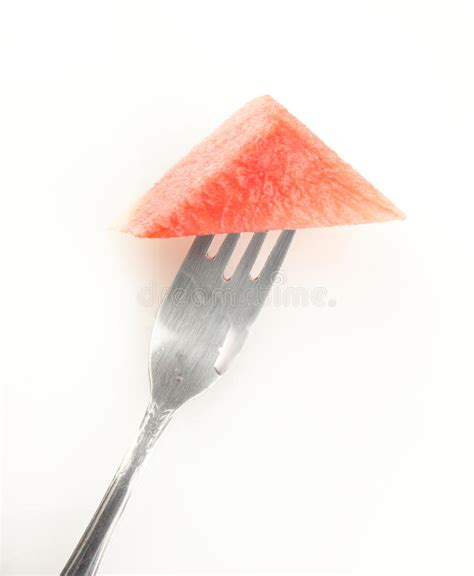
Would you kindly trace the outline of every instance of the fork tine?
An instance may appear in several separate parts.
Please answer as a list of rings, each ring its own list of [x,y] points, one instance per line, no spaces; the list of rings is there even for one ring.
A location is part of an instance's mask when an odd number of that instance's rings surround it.
[[[213,240],[214,235],[206,235],[204,236],[196,236],[181,266],[180,271],[184,270],[189,267],[191,263],[193,268],[199,260],[207,255],[207,252]]]
[[[239,283],[244,277],[249,275],[259,253],[267,234],[266,232],[255,232],[246,249],[233,275],[233,279]]]
[[[283,230],[280,234],[269,256],[264,265],[262,270],[257,279],[261,287],[270,287],[273,280],[273,274],[278,271],[285,257],[294,236],[296,230]]]
[[[208,235],[198,236],[197,235],[189,251],[188,255],[192,257],[203,256],[207,254],[207,251],[211,244],[214,238],[213,234]]]
[[[225,238],[213,260],[216,267],[220,269],[224,268],[229,260],[240,237],[240,233],[229,233]]]

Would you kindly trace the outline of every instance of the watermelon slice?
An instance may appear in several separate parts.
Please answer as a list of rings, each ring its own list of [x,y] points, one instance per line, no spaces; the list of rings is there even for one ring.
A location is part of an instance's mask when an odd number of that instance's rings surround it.
[[[226,121],[210,136],[199,144],[174,166],[137,202],[120,227],[122,231],[141,237],[154,238],[236,232],[248,232],[380,222],[404,218],[403,213],[281,105],[267,95],[250,102]]]

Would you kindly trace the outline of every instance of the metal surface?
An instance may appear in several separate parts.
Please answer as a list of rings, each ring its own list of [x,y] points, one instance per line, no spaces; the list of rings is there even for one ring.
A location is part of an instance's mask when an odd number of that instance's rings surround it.
[[[224,278],[224,271],[239,238],[239,234],[228,234],[215,257],[210,259],[207,254],[214,236],[198,236],[189,251],[176,277],[156,319],[151,340],[149,369],[151,386],[151,397],[136,440],[121,464],[99,507],[62,572],[61,576],[89,576],[96,573],[111,535],[126,505],[139,472],[152,448],[177,408],[209,387],[228,367],[230,362],[240,350],[246,339],[249,328],[256,318],[271,287],[274,275],[281,265],[293,238],[295,231],[282,231],[258,277],[252,280],[250,273],[267,233],[255,233],[231,278]]]

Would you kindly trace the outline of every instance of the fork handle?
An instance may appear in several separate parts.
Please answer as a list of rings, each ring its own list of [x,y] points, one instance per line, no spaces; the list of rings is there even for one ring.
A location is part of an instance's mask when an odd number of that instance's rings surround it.
[[[140,426],[138,435],[134,443],[123,460],[98,508],[71,556],[61,573],[61,576],[91,576],[96,574],[109,540],[128,501],[137,478],[146,458],[151,451],[156,441],[172,417],[174,411],[164,409],[152,400],[148,406]]]

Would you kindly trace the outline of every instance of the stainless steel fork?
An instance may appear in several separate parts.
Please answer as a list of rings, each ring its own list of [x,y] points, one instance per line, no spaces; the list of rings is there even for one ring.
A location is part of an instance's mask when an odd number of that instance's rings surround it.
[[[169,422],[177,408],[209,387],[225,370],[244,344],[249,328],[256,318],[271,287],[275,273],[280,267],[294,236],[294,230],[281,232],[258,277],[252,280],[250,273],[267,234],[255,232],[231,279],[224,278],[224,271],[239,238],[239,234],[228,234],[214,258],[208,258],[208,250],[213,239],[213,235],[196,237],[171,287],[156,319],[151,340],[149,366],[151,385],[151,399],[139,429],[138,436],[117,471],[102,501],[62,572],[62,576],[88,576],[96,574],[111,535],[127,503],[140,470],[156,441]]]

